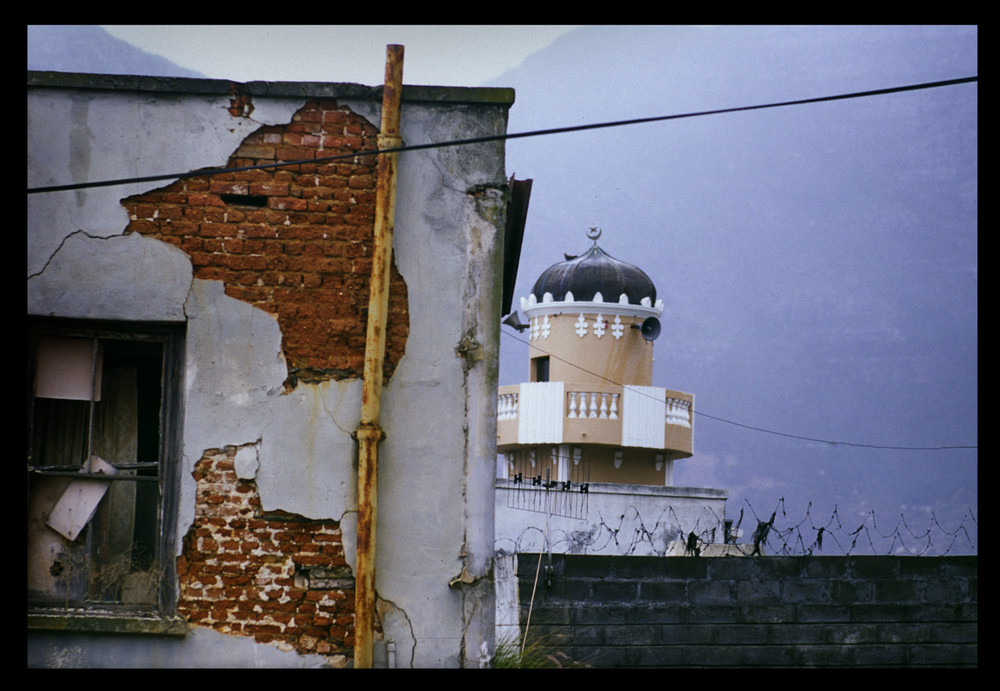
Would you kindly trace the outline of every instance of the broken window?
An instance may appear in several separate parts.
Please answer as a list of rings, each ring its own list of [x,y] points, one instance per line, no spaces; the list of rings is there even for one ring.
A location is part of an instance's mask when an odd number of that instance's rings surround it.
[[[174,509],[179,442],[176,436],[182,337],[178,330],[162,327],[128,329],[47,321],[29,327],[29,348],[28,483],[28,599],[30,608],[120,611],[168,616],[174,608]]]

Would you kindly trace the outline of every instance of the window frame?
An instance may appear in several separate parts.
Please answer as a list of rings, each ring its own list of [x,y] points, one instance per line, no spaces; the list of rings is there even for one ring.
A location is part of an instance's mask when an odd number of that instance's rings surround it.
[[[550,358],[547,354],[531,358],[531,382],[550,382]]]
[[[155,342],[161,345],[158,458],[156,547],[159,570],[155,601],[141,606],[108,602],[90,601],[73,608],[61,607],[53,603],[28,602],[29,628],[82,628],[86,630],[118,630],[124,625],[130,631],[143,632],[142,622],[154,622],[145,630],[158,633],[180,633],[176,624],[177,592],[176,552],[182,442],[181,435],[185,324],[157,323],[29,317],[28,330],[27,425],[27,495],[30,500],[32,477],[71,474],[37,469],[34,465],[35,384],[39,339],[44,336],[88,338],[102,340]]]

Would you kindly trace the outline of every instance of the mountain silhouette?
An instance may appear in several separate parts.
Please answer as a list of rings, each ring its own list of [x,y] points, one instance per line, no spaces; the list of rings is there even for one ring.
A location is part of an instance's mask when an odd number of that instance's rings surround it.
[[[113,36],[99,26],[73,25],[35,25],[27,27],[27,69],[35,71],[49,71],[108,74],[199,78],[204,76],[194,71],[180,67],[163,57],[146,52]]]
[[[878,448],[977,444],[977,86],[969,84],[881,96],[687,118],[512,140],[507,144],[508,174],[534,179],[514,305],[547,266],[587,248],[586,228],[600,226],[603,250],[648,272],[665,303],[662,334],[655,344],[654,384],[695,393],[695,456],[674,466],[677,484],[729,489],[731,512],[749,504],[764,516],[783,498],[796,509],[858,517],[873,511],[887,521],[903,513],[917,525],[932,514],[957,521],[977,502],[976,449],[925,451]],[[576,28],[489,84],[517,90],[508,130],[512,133],[784,102],[971,76],[977,71],[976,27],[596,27]],[[505,328],[501,343],[501,385],[527,380],[527,346]]]
[[[918,26],[593,26],[574,29],[487,85],[515,88],[509,133],[674,115],[691,117],[510,140],[506,146],[508,174],[534,180],[513,306],[547,266],[588,249],[587,228],[599,226],[603,250],[646,271],[666,305],[655,350],[654,385],[695,393],[695,456],[675,464],[676,484],[728,489],[730,516],[746,509],[765,517],[781,504],[794,522],[808,512],[819,522],[835,511],[847,530],[871,514],[892,526],[901,513],[917,533],[933,518],[953,529],[977,503],[977,448],[933,448],[978,444],[978,166],[977,84],[967,84],[872,97],[708,115],[700,113],[966,77],[977,75],[977,27]],[[167,76],[201,76],[122,42],[96,26],[29,26],[28,69]],[[502,328],[500,385],[527,380],[527,346],[521,334]]]

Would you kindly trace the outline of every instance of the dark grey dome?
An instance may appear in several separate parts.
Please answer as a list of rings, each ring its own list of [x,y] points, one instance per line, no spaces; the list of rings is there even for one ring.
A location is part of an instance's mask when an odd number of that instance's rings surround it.
[[[551,293],[553,301],[564,301],[567,292],[571,292],[575,301],[592,301],[596,293],[600,292],[604,302],[618,302],[622,294],[626,295],[629,303],[639,305],[642,299],[648,297],[651,304],[656,303],[656,290],[650,278],[637,267],[611,257],[599,247],[595,244],[583,255],[555,264],[544,271],[537,280],[532,291],[537,301],[541,302],[545,293]]]

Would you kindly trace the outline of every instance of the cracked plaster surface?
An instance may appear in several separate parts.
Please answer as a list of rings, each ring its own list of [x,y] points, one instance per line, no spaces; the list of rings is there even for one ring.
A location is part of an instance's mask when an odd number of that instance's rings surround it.
[[[67,237],[45,264],[43,270],[28,279],[28,313],[36,315],[55,315],[63,317],[111,319],[134,321],[160,321],[175,322],[184,320],[184,305],[191,283],[191,264],[186,254],[163,243],[148,240],[136,235],[94,238],[78,231]],[[79,271],[80,266],[89,267],[86,272]]]
[[[226,296],[218,282],[192,280],[190,262],[184,252],[134,234],[99,240],[60,229],[100,227],[120,197],[147,189],[136,185],[112,194],[90,192],[74,195],[78,215],[54,216],[41,203],[29,227],[29,273],[39,273],[29,279],[29,314],[49,314],[64,308],[64,299],[79,287],[71,267],[85,260],[100,266],[86,292],[105,296],[100,309],[135,319],[135,300],[122,300],[118,276],[127,275],[137,296],[150,302],[144,314],[188,323],[184,453],[178,533],[185,533],[193,519],[195,487],[189,471],[206,448],[259,443],[259,460],[255,473],[264,510],[280,509],[310,517],[340,519],[348,561],[354,569],[356,468],[342,460],[356,454],[351,436],[360,415],[361,381],[351,380],[309,385],[282,396],[281,386],[287,375],[281,353],[281,335],[273,316]],[[394,527],[379,541],[378,562],[383,575],[378,584],[386,639],[397,643],[397,655],[412,666],[457,666],[465,630],[465,595],[449,588],[448,580],[464,570],[469,538],[463,527],[469,510],[453,498],[466,496],[469,467],[434,466],[434,459],[463,457],[468,451],[468,426],[462,434],[427,435],[443,420],[465,419],[469,363],[442,343],[456,344],[477,327],[465,319],[441,319],[439,315],[463,315],[466,299],[478,292],[466,265],[469,240],[441,218],[464,218],[469,212],[465,191],[476,185],[503,184],[503,173],[487,155],[470,176],[452,176],[467,163],[435,153],[414,154],[440,176],[439,185],[402,177],[397,194],[397,217],[408,221],[397,226],[396,243],[399,268],[411,289],[411,331],[406,352],[383,398],[387,437],[381,448],[387,472],[380,480],[380,523]],[[211,126],[185,120],[192,149],[206,152],[206,166],[223,159],[262,119],[285,121],[297,104],[273,106],[270,116],[257,104],[253,120],[211,117]],[[101,142],[88,137],[77,138],[98,152],[87,159],[90,179],[120,176],[114,160],[100,160]],[[422,111],[413,110],[404,128],[404,140],[419,141],[423,136],[407,136],[408,129],[433,129],[437,124]],[[169,290],[156,283],[155,297],[141,277],[170,280]],[[442,122],[448,132],[464,119],[450,113]],[[347,104],[376,123],[378,114]],[[145,113],[154,129],[161,114]],[[73,316],[97,314],[81,306]],[[173,153],[161,159],[169,169]],[[482,462],[492,472],[493,458]],[[105,229],[92,235],[121,233]],[[432,581],[436,592],[425,592]]]
[[[29,91],[27,132],[28,184],[30,188],[127,179],[133,177],[179,173],[220,165],[245,137],[262,125],[286,122],[301,104],[301,100],[267,99],[258,104],[251,117],[231,117],[228,97],[168,97],[148,100],[120,98],[120,94],[43,89]],[[129,220],[118,200],[158,187],[162,182],[153,181],[28,195],[28,276],[36,274],[68,236],[79,229],[95,237],[120,236]],[[153,131],[164,136],[148,136]],[[182,138],[184,146],[175,145]]]

